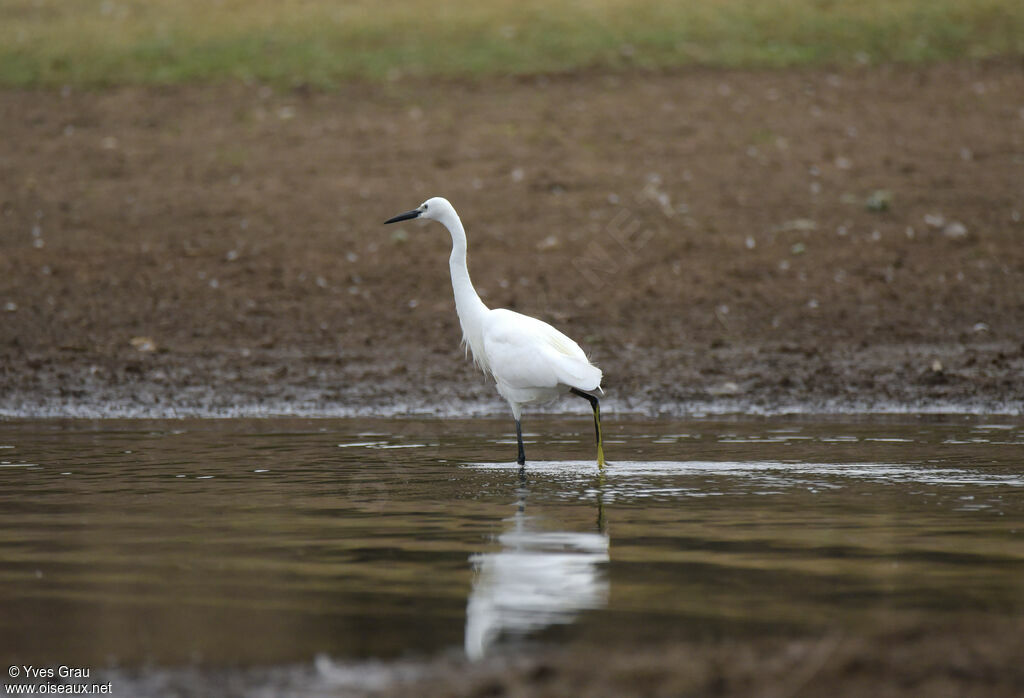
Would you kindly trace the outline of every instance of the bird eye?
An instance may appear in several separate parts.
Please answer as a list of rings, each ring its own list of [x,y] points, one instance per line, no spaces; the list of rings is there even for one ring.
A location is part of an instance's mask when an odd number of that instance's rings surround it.
[[[429,208],[427,204],[425,204],[424,203],[423,208],[424,211],[428,209]]]

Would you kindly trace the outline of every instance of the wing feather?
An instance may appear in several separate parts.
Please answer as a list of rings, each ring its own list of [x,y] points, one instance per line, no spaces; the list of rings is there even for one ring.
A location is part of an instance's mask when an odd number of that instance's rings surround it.
[[[583,351],[575,341],[548,324],[534,318],[506,310],[495,310],[490,313],[483,332],[484,348],[490,370],[498,382],[517,389],[554,388],[560,384],[583,390],[593,390],[599,387],[602,375],[600,369],[590,363]]]

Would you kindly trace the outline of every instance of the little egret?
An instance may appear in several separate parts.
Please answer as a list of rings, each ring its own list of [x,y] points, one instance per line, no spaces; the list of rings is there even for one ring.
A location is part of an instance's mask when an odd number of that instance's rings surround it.
[[[390,218],[385,224],[419,218],[437,221],[443,224],[451,234],[450,271],[457,313],[463,333],[463,342],[471,350],[474,363],[494,378],[498,392],[508,401],[515,420],[518,449],[517,463],[525,465],[525,455],[521,426],[521,413],[524,405],[548,402],[565,393],[571,393],[589,401],[593,411],[599,467],[605,465],[598,398],[592,393],[599,390],[603,372],[592,364],[576,342],[545,322],[507,309],[490,309],[482,301],[471,282],[467,265],[467,238],[461,221],[452,205],[444,198],[434,196],[415,209]]]

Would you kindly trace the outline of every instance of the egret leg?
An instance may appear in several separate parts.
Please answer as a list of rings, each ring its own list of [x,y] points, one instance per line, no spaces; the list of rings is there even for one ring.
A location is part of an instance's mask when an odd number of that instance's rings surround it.
[[[520,466],[525,465],[525,455],[520,419],[515,419],[518,448],[518,453],[517,462]]]
[[[600,421],[600,414],[599,399],[595,396],[575,388],[571,388],[572,393],[589,401],[593,410],[596,437],[597,447],[597,455],[598,465],[603,468],[606,463],[604,456],[602,433]]]

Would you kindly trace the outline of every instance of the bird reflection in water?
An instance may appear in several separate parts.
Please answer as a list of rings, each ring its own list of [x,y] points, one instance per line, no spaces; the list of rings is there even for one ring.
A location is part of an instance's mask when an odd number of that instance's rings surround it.
[[[468,601],[464,645],[467,656],[474,660],[482,658],[501,640],[521,638],[551,625],[571,623],[581,611],[605,607],[609,593],[606,565],[609,560],[609,543],[603,506],[604,472],[597,476],[597,532],[547,531],[537,529],[536,522],[525,514],[528,491],[525,470],[520,468],[516,514],[505,522],[511,525],[497,538],[502,547],[499,552],[474,554],[469,558],[475,573]]]

